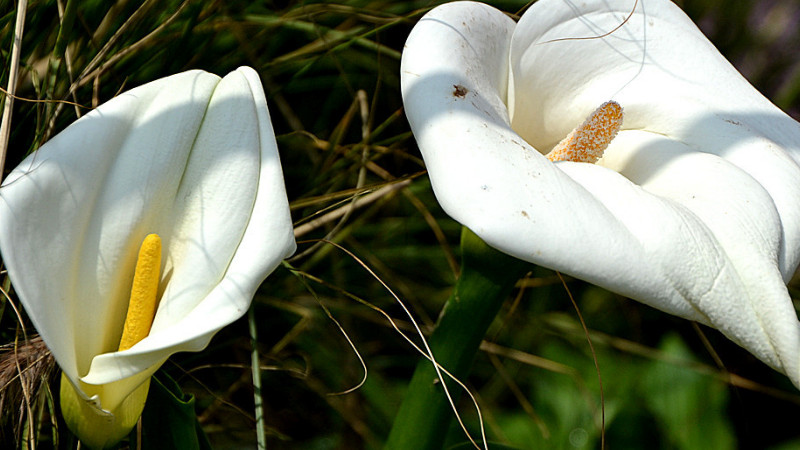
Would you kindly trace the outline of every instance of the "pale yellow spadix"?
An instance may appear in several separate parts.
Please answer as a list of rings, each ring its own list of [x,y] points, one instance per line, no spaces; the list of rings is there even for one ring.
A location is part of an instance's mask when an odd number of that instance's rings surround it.
[[[599,160],[610,143],[620,130],[623,119],[623,108],[616,102],[610,101],[603,104],[590,114],[588,118],[550,151],[546,156],[550,161],[568,161],[594,163]]]

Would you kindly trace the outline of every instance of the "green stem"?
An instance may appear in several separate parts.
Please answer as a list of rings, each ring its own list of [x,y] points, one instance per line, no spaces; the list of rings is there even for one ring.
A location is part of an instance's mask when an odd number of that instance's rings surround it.
[[[67,0],[62,18],[53,53],[53,56],[57,58],[63,58],[69,41],[76,13],[78,2],[77,0]]]
[[[257,446],[258,450],[266,450],[266,440],[261,383],[261,377],[260,360],[257,345],[257,331],[255,315],[255,304],[250,306],[248,313],[248,322],[251,341],[251,367],[253,380],[257,439]]]
[[[491,248],[467,228],[463,228],[461,240],[462,256],[462,271],[453,292],[444,307],[434,331],[427,341],[438,363],[453,375],[463,381],[468,374],[481,342],[504,301],[512,290],[516,282],[529,268],[528,264]],[[386,443],[386,450],[437,450],[441,449],[454,413],[445,395],[432,363],[423,358],[418,364]],[[456,384],[448,381],[448,390],[455,400],[460,392]]]

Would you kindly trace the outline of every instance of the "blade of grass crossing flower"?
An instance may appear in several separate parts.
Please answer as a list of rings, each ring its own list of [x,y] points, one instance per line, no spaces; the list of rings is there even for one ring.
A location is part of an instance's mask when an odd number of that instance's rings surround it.
[[[462,252],[462,272],[451,295],[441,313],[435,329],[429,339],[429,345],[438,363],[457,378],[462,379],[467,376],[480,344],[499,309],[512,290],[516,282],[529,269],[529,264],[501,253],[491,248],[465,226],[462,230],[461,244]],[[442,388],[434,367],[429,361],[423,360],[418,364],[387,440],[386,449],[394,450],[409,449],[441,449],[450,421],[454,414]],[[447,382],[448,391],[453,395],[460,391],[454,382]]]

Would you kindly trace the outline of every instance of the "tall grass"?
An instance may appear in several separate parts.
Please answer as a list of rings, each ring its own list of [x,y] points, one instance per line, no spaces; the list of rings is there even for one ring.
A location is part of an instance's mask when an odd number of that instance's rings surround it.
[[[302,233],[298,256],[270,276],[254,300],[253,320],[258,338],[253,357],[248,324],[244,319],[221,331],[204,352],[175,355],[164,367],[185,391],[196,396],[197,416],[215,448],[253,448],[257,440],[251,361],[259,361],[265,439],[269,448],[372,449],[381,448],[419,356],[376,308],[388,313],[401,331],[412,328],[397,302],[367,268],[395,291],[425,331],[429,331],[457,275],[459,226],[439,210],[403,113],[399,89],[399,60],[408,31],[435,2],[366,0],[331,2],[217,0],[71,1],[42,0],[28,4],[5,172],[79,116],[124,90],[179,71],[198,68],[222,75],[244,64],[254,67],[262,77],[278,138],[293,217]],[[800,396],[788,381],[718,334],[576,280],[568,279],[596,350],[605,390],[606,440],[611,448],[789,448],[800,445]],[[521,280],[489,331],[471,375],[463,380],[478,400],[490,440],[524,448],[597,448],[600,440],[600,399],[597,374],[584,334],[562,284],[552,271],[538,268]],[[800,11],[793,1],[740,2],[707,0],[679,2],[717,46],[762,92],[795,117],[800,117],[800,31],[796,25]],[[59,417],[51,386],[54,370],[0,265],[0,339],[14,363],[0,368],[0,448],[75,448],[75,442]],[[0,1],[0,86],[8,86],[16,4]],[[456,403],[467,426],[477,436],[478,419],[466,396]],[[524,1],[492,2],[513,15],[525,7]],[[467,440],[456,426],[443,432],[451,445]],[[321,238],[350,250],[357,259]]]

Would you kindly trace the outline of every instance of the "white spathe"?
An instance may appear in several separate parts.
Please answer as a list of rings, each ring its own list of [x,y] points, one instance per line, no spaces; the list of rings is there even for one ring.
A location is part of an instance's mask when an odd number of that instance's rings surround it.
[[[433,9],[414,27],[403,52],[401,82],[406,113],[428,169],[435,194],[445,211],[494,247],[515,257],[567,273],[676,315],[713,326],[771,366],[784,373],[800,388],[800,326],[785,284],[797,270],[800,253],[800,125],[764,98],[726,61],[681,10],[668,0],[541,0],[532,5],[518,23],[493,7],[473,2],[455,2]],[[608,99],[616,101],[625,109],[622,129],[597,165],[572,162],[550,163],[543,155]]]
[[[17,294],[63,372],[84,398],[96,395],[93,403],[102,410],[113,411],[174,352],[202,350],[217,331],[245,314],[260,282],[296,248],[276,142],[259,76],[244,66],[222,78],[198,69],[163,78],[121,94],[81,118],[24,160],[6,179],[0,191],[0,250]],[[157,233],[164,242],[158,307],[150,334],[127,351],[118,351],[139,246],[148,233]]]

